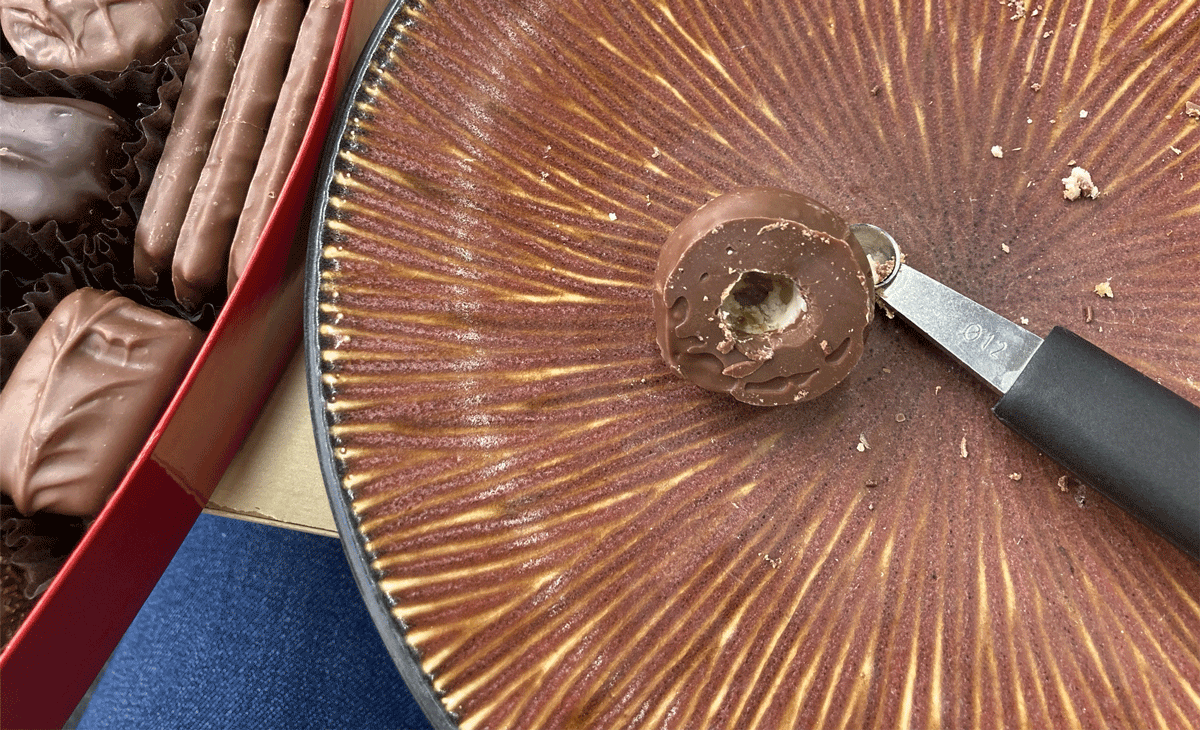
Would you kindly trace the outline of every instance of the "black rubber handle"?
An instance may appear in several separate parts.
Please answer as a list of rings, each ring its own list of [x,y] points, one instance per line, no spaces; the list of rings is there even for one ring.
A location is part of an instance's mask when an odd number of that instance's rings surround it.
[[[1055,327],[993,411],[998,419],[1084,481],[1194,557],[1200,559],[1200,408],[1066,329]]]

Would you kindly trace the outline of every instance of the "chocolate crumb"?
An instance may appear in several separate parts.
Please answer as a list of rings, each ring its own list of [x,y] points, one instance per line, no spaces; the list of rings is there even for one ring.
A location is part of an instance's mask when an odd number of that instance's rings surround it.
[[[1200,119],[1200,105],[1189,101],[1185,102],[1185,115],[1190,118],[1196,119]]]
[[[1064,187],[1063,198],[1070,201],[1086,198],[1094,199],[1100,196],[1100,189],[1093,183],[1090,173],[1082,167],[1077,166],[1072,168],[1070,175],[1062,180]]]
[[[1084,319],[1085,323],[1091,323],[1093,320],[1093,308],[1089,305],[1085,305],[1084,310]]]
[[[897,413],[894,420],[898,423],[904,423],[907,419],[906,415],[902,413]]]
[[[1109,280],[1104,282],[1101,282],[1094,287],[1094,293],[1098,296],[1104,298],[1113,298],[1114,294]]]
[[[877,283],[886,279],[893,271],[895,267],[895,261],[890,259],[879,263],[871,262],[873,270],[874,280]]]
[[[1011,480],[1017,482],[1021,481],[1022,476],[1019,472],[1010,473],[1009,478]]]
[[[1030,85],[1030,89],[1035,92],[1036,92],[1040,91],[1042,87],[1040,83],[1035,82]]]

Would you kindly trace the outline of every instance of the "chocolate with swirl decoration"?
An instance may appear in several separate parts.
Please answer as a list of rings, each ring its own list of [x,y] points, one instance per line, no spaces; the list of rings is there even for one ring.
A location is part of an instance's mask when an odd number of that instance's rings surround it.
[[[114,293],[85,288],[75,291],[58,304],[22,356],[0,396],[0,491],[12,498],[18,510],[27,515],[42,511],[79,516],[96,514],[118,484],[186,372],[203,340],[203,334],[188,322],[142,306]]]
[[[0,24],[7,40],[32,69],[59,70],[69,74],[89,74],[101,71],[121,71],[134,62],[151,64],[159,60],[174,36],[174,25],[183,8],[183,0],[0,0]]]
[[[655,276],[654,307],[658,341],[665,362],[680,375],[705,389],[728,394],[748,404],[768,406],[805,401],[828,391],[848,374],[862,354],[866,329],[873,317],[873,285],[868,261],[846,222],[826,207],[800,194],[773,188],[744,188],[722,195],[687,216],[671,234],[661,252]]]

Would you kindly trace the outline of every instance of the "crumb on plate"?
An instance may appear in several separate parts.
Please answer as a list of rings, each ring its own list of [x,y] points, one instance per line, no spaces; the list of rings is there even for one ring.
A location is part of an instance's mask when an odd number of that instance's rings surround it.
[[[1063,198],[1071,201],[1083,198],[1096,199],[1100,194],[1100,190],[1094,183],[1089,172],[1081,167],[1075,166],[1068,177],[1061,179],[1064,186]]]

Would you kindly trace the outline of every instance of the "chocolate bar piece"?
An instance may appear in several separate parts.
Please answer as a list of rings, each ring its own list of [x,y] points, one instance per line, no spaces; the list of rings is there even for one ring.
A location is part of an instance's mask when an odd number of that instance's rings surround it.
[[[132,127],[105,106],[88,101],[65,98],[22,98],[0,97],[0,177],[3,181],[3,193],[0,197],[0,212],[14,219],[39,224],[53,219],[63,222],[79,221],[96,214],[116,186],[112,173],[121,160],[121,141],[134,137]]]
[[[281,88],[305,8],[299,0],[261,0],[255,13],[242,56],[238,64],[223,114],[177,243],[172,264],[172,280],[177,300],[186,307],[197,308],[225,279],[225,271],[236,226]]]
[[[312,0],[302,23],[280,96],[240,217],[230,252],[227,279],[228,290],[232,291],[245,268],[257,242],[266,227],[304,138],[336,42],[345,0]]]
[[[866,330],[873,318],[873,281],[869,263],[847,223],[828,208],[798,193],[772,188],[746,188],[722,195],[687,216],[666,240],[654,276],[654,312],[658,342],[664,359],[679,375],[708,390],[730,394],[738,400],[755,405],[777,405],[808,400],[829,390],[846,376],[862,355]]]
[[[203,341],[203,334],[190,323],[142,306],[112,292],[80,288],[57,305],[21,357],[0,396],[0,491],[10,496],[19,511],[27,515],[42,511],[81,516],[96,514],[118,484],[187,371]]]
[[[169,272],[176,243],[218,125],[255,8],[254,0],[213,0],[205,16],[196,50],[192,57],[169,133],[135,232],[134,265],[137,280],[145,286],[154,286],[159,274]]]
[[[60,70],[68,74],[89,74],[101,71],[122,71],[133,62],[151,64],[159,60],[174,37],[175,20],[182,12],[184,0],[0,0],[0,24],[6,37],[16,53],[24,57],[30,68],[42,70]]]

